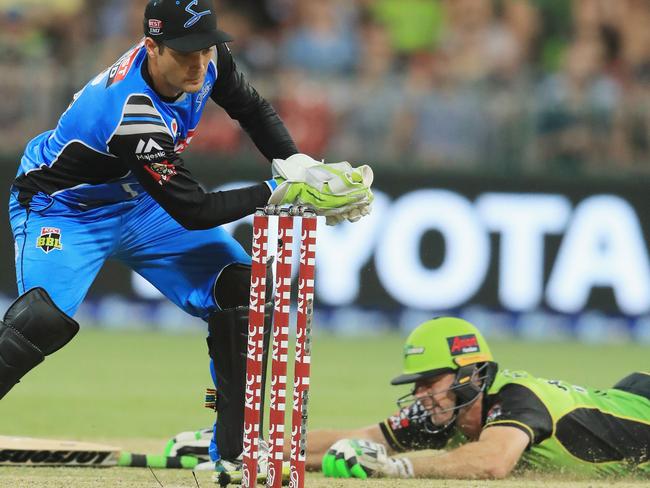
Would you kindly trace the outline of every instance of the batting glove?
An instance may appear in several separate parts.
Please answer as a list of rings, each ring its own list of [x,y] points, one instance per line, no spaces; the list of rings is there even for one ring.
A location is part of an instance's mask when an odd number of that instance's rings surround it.
[[[352,439],[342,439],[332,445],[322,460],[322,469],[325,477],[344,478],[356,478],[365,479],[369,476],[382,476],[394,478],[414,478],[412,462],[406,458],[396,458],[388,456],[384,445],[376,442]]]

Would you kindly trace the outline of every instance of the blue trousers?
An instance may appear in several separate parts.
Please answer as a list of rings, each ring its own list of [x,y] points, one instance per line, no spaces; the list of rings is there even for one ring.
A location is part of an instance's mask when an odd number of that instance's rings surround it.
[[[47,290],[55,303],[69,316],[73,316],[103,264],[108,258],[121,262],[142,276],[174,303],[191,315],[206,319],[213,312],[219,309],[213,293],[215,281],[224,267],[234,263],[250,265],[251,259],[238,242],[220,227],[204,230],[188,231],[170,217],[148,194],[144,193],[131,200],[84,210],[73,208],[43,193],[34,196],[28,208],[21,206],[12,194],[9,204],[10,221],[15,241],[17,286],[20,294],[34,287],[40,286]]]

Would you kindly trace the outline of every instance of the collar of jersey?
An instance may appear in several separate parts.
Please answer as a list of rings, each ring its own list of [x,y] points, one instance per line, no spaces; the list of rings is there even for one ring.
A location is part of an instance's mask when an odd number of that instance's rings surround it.
[[[161,100],[166,103],[174,103],[182,99],[186,95],[185,92],[181,92],[178,96],[174,97],[167,97],[163,95],[156,91],[153,81],[149,73],[148,68],[148,57],[146,57],[142,63],[141,68],[141,72],[142,76],[145,81]]]

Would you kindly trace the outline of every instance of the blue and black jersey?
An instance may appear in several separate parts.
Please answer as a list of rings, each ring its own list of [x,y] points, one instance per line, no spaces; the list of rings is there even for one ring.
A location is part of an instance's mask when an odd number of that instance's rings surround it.
[[[76,209],[93,208],[134,198],[145,190],[176,220],[187,229],[202,229],[216,226],[248,215],[268,200],[271,191],[266,184],[225,192],[205,193],[184,164],[181,155],[194,135],[208,98],[224,108],[232,118],[237,119],[266,158],[286,158],[298,151],[284,125],[270,104],[253,89],[238,70],[226,45],[221,43],[216,49],[216,61],[211,61],[201,90],[192,94],[186,93],[175,99],[164,98],[155,92],[147,67],[147,53],[142,41],[126,53],[112,66],[97,76],[78,92],[55,128],[36,137],[26,147],[12,190],[22,205],[27,205],[35,194],[44,193]]]

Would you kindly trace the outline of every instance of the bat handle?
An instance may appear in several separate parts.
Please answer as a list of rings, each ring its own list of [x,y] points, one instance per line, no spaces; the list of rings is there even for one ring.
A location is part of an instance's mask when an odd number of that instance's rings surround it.
[[[125,467],[148,467],[158,469],[194,469],[200,461],[194,456],[175,456],[153,455],[138,454],[122,451],[118,460],[118,466]]]

